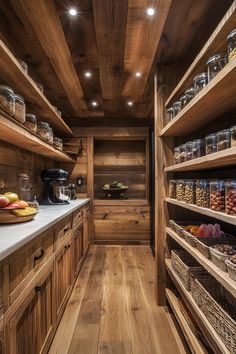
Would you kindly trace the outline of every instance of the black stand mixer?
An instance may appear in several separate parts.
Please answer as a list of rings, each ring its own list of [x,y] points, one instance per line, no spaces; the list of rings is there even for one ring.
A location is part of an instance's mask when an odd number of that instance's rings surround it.
[[[44,188],[43,193],[42,200],[41,204],[46,205],[60,205],[69,204],[69,200],[71,199],[70,189],[64,184],[67,182],[68,176],[68,172],[62,169],[48,169],[42,171],[41,176],[42,180],[44,184]]]

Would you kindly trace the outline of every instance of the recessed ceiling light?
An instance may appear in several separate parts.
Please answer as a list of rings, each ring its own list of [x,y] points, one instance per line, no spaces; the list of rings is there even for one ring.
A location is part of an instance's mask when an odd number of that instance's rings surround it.
[[[78,13],[78,11],[74,8],[70,8],[69,10],[69,14],[72,16],[76,16]]]
[[[93,107],[99,106],[98,105],[98,103],[96,101],[92,101],[91,103]]]
[[[140,72],[136,72],[135,75],[138,79],[139,78],[142,76],[142,73]]]
[[[153,16],[155,13],[155,9],[151,7],[149,7],[149,9],[148,7],[146,11],[148,16]]]
[[[128,100],[127,105],[131,107],[132,105],[133,107],[133,102],[131,101],[129,101]]]
[[[85,76],[86,78],[90,78],[92,75],[92,73],[88,71],[86,73],[85,71]]]

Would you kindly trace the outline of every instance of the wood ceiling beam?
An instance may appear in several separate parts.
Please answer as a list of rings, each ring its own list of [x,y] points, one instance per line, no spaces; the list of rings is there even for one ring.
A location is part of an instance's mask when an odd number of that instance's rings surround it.
[[[87,116],[87,107],[82,90],[70,53],[61,24],[55,5],[53,0],[12,0],[12,2],[17,9],[19,16],[21,12],[27,17],[45,53],[49,59],[60,81],[75,112],[80,116]]]
[[[125,42],[128,6],[128,0],[93,0],[93,9],[97,44],[100,79],[103,99],[108,100],[112,100],[120,97],[123,83],[124,54],[125,48]]]
[[[165,23],[168,15],[172,0],[129,0],[129,4],[127,24],[126,40],[124,64],[124,69],[127,76],[126,82],[122,91],[122,96],[131,97],[135,100],[140,100],[144,93],[145,89],[152,67]],[[153,17],[147,17],[146,10],[149,6],[153,7],[157,10]],[[142,77],[138,79],[134,76],[136,71],[142,72]]]

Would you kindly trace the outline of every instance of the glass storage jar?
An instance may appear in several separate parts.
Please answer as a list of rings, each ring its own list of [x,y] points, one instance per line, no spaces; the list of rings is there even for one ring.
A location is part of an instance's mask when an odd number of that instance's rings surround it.
[[[184,201],[189,204],[194,204],[195,202],[195,181],[193,180],[186,180],[185,183],[185,194]]]
[[[228,45],[228,59],[229,61],[236,57],[236,29],[235,29],[228,35],[227,39]]]
[[[192,159],[198,158],[205,155],[205,139],[197,139],[193,141],[192,148]]]
[[[181,105],[181,109],[182,109],[187,105],[189,101],[188,100],[188,96],[185,94],[181,96],[180,99]]]
[[[176,198],[176,180],[170,180],[169,183],[169,198],[177,199]]]
[[[195,93],[194,87],[191,87],[185,91],[185,94],[187,97],[189,103],[194,97]]]
[[[37,133],[39,136],[47,141],[51,140],[50,139],[50,129],[49,129],[50,127],[48,123],[46,122],[38,122],[37,129]]]
[[[168,124],[174,117],[174,110],[172,106],[171,108],[167,109],[166,112],[166,124]]]
[[[181,110],[181,102],[179,101],[177,101],[173,103],[173,114],[175,118]]]
[[[230,180],[232,181],[228,181],[225,183],[226,195],[226,214],[232,215],[236,215],[236,180]]]
[[[175,164],[179,164],[180,162],[180,147],[178,146],[179,147],[175,147],[174,150],[174,162]]]
[[[236,125],[234,127],[233,125],[230,129],[231,135],[231,147],[236,147]]]
[[[205,137],[206,147],[206,155],[211,154],[215,152],[217,152],[217,135],[215,133],[211,133],[213,134],[210,134]]]
[[[188,161],[192,160],[192,155],[193,143],[194,142],[190,141],[185,144],[186,154],[186,161]]]
[[[186,148],[185,144],[183,144],[179,146],[179,162],[182,163],[186,161]]]
[[[196,183],[196,205],[200,207],[203,207],[210,208],[210,190],[209,181],[205,180],[197,180]]]
[[[208,77],[208,82],[214,78],[223,68],[227,63],[227,54],[223,53],[224,54],[217,54],[208,59],[207,64],[206,62]]]
[[[18,121],[23,124],[25,121],[25,105],[24,98],[19,95],[15,94],[15,111],[14,118]]]
[[[231,144],[230,129],[225,129],[218,132],[217,133],[217,151],[219,151],[230,148]]]
[[[38,88],[41,92],[43,94],[44,94],[44,90],[42,85],[40,83],[36,83],[36,84]]]
[[[37,132],[37,119],[35,115],[33,114],[26,114],[26,120],[24,124],[28,129],[35,133]]]
[[[216,180],[214,181],[210,181],[210,208],[215,211],[220,211],[224,212],[225,210],[225,182],[222,180]]]
[[[0,85],[0,109],[11,116],[14,116],[15,112],[15,98],[14,91],[9,87],[4,85]]]
[[[23,61],[19,59],[18,60],[18,61],[22,68],[25,74],[28,74],[28,65]]]
[[[49,143],[53,144],[53,131],[51,127],[49,126],[48,130],[49,134],[48,135],[48,139],[47,139]]]
[[[61,138],[54,136],[54,138],[53,142],[55,147],[62,151],[63,149],[63,142]]]
[[[177,180],[176,185],[176,199],[179,201],[184,201],[185,199],[185,181],[183,180]]]
[[[208,77],[207,73],[203,72],[205,73],[198,74],[197,77],[196,75],[193,81],[194,83],[195,96],[198,93],[207,85],[208,81]]]

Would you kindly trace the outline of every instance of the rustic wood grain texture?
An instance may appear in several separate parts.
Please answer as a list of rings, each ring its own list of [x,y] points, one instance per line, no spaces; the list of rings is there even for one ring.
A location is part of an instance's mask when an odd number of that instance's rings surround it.
[[[101,354],[105,353],[120,354],[126,354],[182,353],[172,332],[168,316],[164,308],[158,308],[155,302],[155,273],[154,260],[148,247],[113,247],[93,246],[90,250],[88,257],[85,262],[70,300],[64,314],[63,318],[51,347],[50,354],[88,354]],[[62,333],[64,329],[69,338]]]

